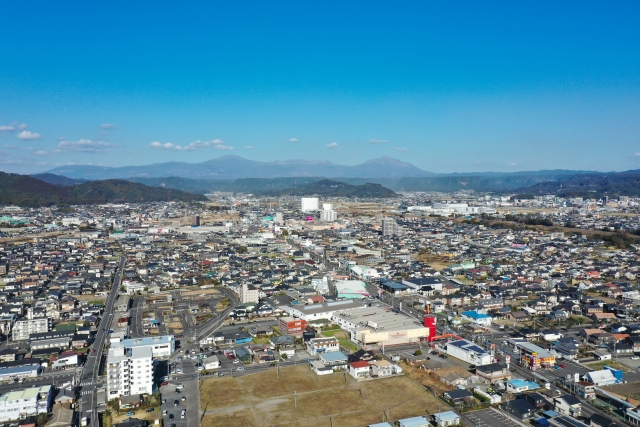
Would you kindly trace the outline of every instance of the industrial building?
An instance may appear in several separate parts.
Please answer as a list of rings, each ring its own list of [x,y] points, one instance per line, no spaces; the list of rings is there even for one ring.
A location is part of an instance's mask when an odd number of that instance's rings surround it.
[[[365,283],[359,280],[339,280],[334,283],[338,298],[359,299],[368,298],[370,295],[366,288]]]
[[[333,322],[339,325],[351,335],[351,340],[361,345],[375,344],[380,345],[390,345],[416,343],[424,340],[428,337],[429,329],[418,323],[412,318],[401,313],[394,313],[381,307],[373,306],[356,309],[345,309],[336,311],[332,318]]]
[[[446,350],[447,354],[456,358],[475,365],[477,366],[490,364],[493,360],[492,356],[483,348],[472,342],[462,339],[460,340],[452,341],[447,343]]]

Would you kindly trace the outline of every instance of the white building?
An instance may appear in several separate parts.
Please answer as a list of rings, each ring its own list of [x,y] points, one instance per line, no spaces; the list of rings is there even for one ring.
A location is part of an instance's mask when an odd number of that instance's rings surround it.
[[[175,339],[173,335],[165,335],[163,336],[159,336],[139,338],[129,339],[123,340],[116,344],[117,345],[128,348],[149,348],[151,351],[152,357],[157,358],[161,358],[168,357],[175,352]]]
[[[28,340],[30,334],[49,332],[51,327],[51,318],[45,317],[33,318],[33,311],[30,307],[27,311],[27,318],[15,322],[12,333],[13,340],[17,341]]]
[[[120,344],[116,344],[109,350],[107,358],[107,401],[125,395],[148,394],[152,393],[154,373],[153,372],[152,351],[150,347],[138,347],[128,348]]]
[[[304,213],[313,211],[317,211],[319,208],[319,199],[317,198],[301,198],[301,211]]]
[[[320,220],[323,221],[328,222],[332,222],[337,220],[337,212],[333,210],[323,210],[321,211],[320,212]]]
[[[22,419],[29,416],[34,416],[41,413],[48,413],[51,407],[53,399],[53,391],[51,385],[37,387],[31,387],[23,390],[11,391],[0,396],[0,421],[5,421]]]
[[[324,319],[331,320],[335,312],[343,310],[358,308],[362,308],[365,306],[359,302],[348,300],[341,300],[339,301],[325,302],[317,304],[302,305],[300,304],[287,307],[291,316],[305,320],[308,322],[314,320]]]
[[[259,291],[254,285],[249,285],[245,283],[241,286],[240,295],[240,299],[241,303],[259,303]]]
[[[492,356],[483,348],[476,344],[466,340],[458,340],[449,342],[448,341],[446,350],[447,354],[464,361],[478,366],[492,364]]]

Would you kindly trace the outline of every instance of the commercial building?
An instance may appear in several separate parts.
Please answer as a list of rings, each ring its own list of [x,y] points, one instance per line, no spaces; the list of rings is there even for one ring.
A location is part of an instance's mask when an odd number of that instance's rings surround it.
[[[447,354],[464,361],[478,366],[491,364],[493,358],[485,349],[467,340],[458,340],[447,343],[446,350]]]
[[[301,198],[301,211],[304,213],[308,212],[317,211],[319,208],[319,199],[317,198]]]
[[[130,347],[126,347],[119,343],[110,348],[107,357],[107,401],[122,396],[152,393],[153,387],[153,372],[152,351],[149,346]]]
[[[535,369],[553,367],[556,363],[555,355],[544,349],[534,344],[524,341],[516,343],[516,350],[520,352],[520,364],[532,370],[537,370]]]
[[[284,317],[280,319],[280,330],[283,334],[288,335],[301,336],[308,326],[308,322],[303,319],[296,319],[292,317]]]
[[[37,387],[31,387],[26,389],[8,392],[0,396],[0,421],[5,421],[23,419],[27,417],[49,412],[53,401],[53,387],[49,385]]]
[[[364,308],[363,304],[359,302],[350,300],[342,300],[340,301],[324,302],[316,304],[303,305],[299,304],[287,307],[291,316],[305,320],[309,322],[313,320],[321,320],[319,319],[331,320],[335,312],[343,310],[348,310],[356,308]]]
[[[128,348],[149,348],[153,358],[159,358],[168,357],[175,352],[175,339],[173,335],[166,335],[162,336],[130,339],[123,340],[116,344]]]
[[[336,311],[331,320],[349,333],[351,340],[362,345],[390,345],[416,343],[425,340],[428,336],[429,330],[420,324],[416,324],[415,320],[401,313],[395,313],[380,307],[374,306],[354,309],[345,309]]]
[[[320,220],[323,221],[328,222],[332,222],[337,220],[337,212],[333,210],[323,210],[321,211],[320,212]]]

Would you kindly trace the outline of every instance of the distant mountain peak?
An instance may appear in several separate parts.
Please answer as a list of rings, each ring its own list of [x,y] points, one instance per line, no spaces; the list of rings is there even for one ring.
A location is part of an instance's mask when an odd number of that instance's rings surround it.
[[[374,164],[381,165],[388,165],[400,167],[404,167],[417,168],[413,165],[388,156],[383,156],[378,158],[368,160],[362,163],[364,165]]]

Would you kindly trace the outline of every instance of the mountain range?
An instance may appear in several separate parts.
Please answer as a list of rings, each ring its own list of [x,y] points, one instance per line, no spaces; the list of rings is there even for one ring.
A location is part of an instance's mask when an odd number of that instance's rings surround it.
[[[138,177],[156,178],[161,177],[180,177],[196,179],[229,179],[252,178],[305,177],[334,177],[371,178],[391,178],[435,176],[434,173],[422,170],[411,164],[387,157],[369,160],[361,164],[353,166],[340,165],[325,161],[309,161],[297,159],[267,162],[263,162],[245,159],[239,156],[228,155],[197,163],[176,162],[158,163],[149,165],[116,167],[106,167],[87,165],[74,165],[57,167],[47,172],[76,179],[80,178],[93,180],[100,179],[122,179]]]

